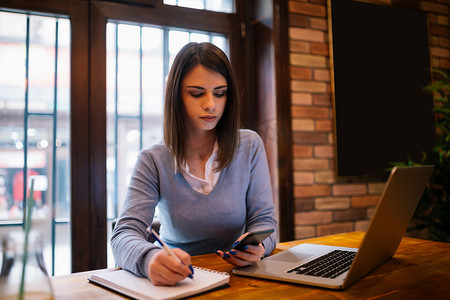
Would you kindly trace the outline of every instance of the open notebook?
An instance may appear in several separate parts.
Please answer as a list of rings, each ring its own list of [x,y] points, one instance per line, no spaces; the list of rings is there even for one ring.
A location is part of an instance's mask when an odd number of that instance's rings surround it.
[[[138,299],[177,299],[198,294],[224,285],[229,282],[229,274],[224,272],[219,272],[194,266],[194,279],[187,278],[180,282],[174,286],[155,286],[146,278],[137,277],[132,273],[122,269],[115,270],[110,272],[103,272],[92,275],[88,280],[93,283],[103,286],[126,296]]]

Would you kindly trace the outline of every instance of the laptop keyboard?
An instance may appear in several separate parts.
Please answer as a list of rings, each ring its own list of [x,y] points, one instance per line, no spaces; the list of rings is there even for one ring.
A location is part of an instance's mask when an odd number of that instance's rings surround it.
[[[297,274],[307,275],[328,278],[335,278],[345,272],[348,271],[356,254],[357,253],[353,251],[336,250],[319,257],[309,262],[287,271],[289,273],[295,272]]]

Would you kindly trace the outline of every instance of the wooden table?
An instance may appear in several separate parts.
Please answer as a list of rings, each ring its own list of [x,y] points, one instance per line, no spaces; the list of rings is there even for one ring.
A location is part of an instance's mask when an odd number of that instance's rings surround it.
[[[197,266],[230,273],[229,287],[202,294],[194,298],[199,299],[223,298],[228,299],[368,299],[450,299],[450,244],[404,237],[397,252],[392,259],[344,291],[338,291],[240,276],[231,273],[232,267],[214,254],[201,255],[192,257],[192,263]],[[53,277],[52,282],[56,299],[123,299],[122,296],[87,282],[87,278],[97,270],[93,271]],[[364,235],[363,231],[347,233],[277,244],[276,253],[304,242],[320,244],[353,247],[358,247]],[[99,270],[104,273],[110,270]]]

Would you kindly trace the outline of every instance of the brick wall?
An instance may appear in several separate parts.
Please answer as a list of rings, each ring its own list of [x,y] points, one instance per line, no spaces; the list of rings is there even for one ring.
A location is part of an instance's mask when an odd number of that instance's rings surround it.
[[[331,97],[327,18],[327,0],[297,0],[288,2],[289,14],[290,64],[291,88],[293,149],[295,213],[295,234],[297,239],[357,230],[366,230],[384,187],[384,182],[360,181],[356,183],[339,182],[335,178],[334,168],[335,158],[333,107]],[[376,4],[404,6],[425,11],[429,20],[431,63],[434,68],[450,69],[449,7],[450,0],[409,1],[399,0],[374,0],[369,2]]]

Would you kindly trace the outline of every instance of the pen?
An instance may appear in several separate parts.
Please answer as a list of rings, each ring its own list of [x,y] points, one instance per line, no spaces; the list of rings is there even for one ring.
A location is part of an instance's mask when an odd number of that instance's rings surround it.
[[[170,256],[174,258],[179,261],[183,266],[184,264],[171,250],[162,240],[159,236],[152,228],[148,227],[147,230],[153,237],[154,239],[160,243],[166,253]],[[192,279],[193,279],[193,275],[194,274],[189,274],[188,277]],[[193,273],[193,269],[192,266],[188,266],[192,273]]]

